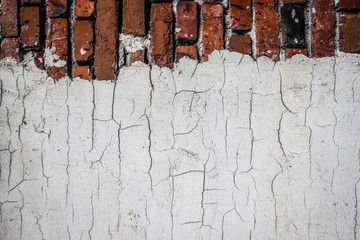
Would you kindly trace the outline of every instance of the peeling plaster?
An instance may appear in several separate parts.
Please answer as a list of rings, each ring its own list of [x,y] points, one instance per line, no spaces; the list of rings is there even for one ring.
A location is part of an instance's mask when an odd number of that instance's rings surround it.
[[[276,63],[262,56],[256,62],[249,56],[216,50],[205,64],[182,58],[173,70],[141,64],[122,68],[116,82],[75,80],[63,79],[56,83],[30,61],[25,66],[9,61],[0,61],[0,138],[0,239],[15,239],[71,239],[238,239],[322,239],[360,239],[359,211],[360,111],[359,105],[360,55],[342,54],[332,58],[311,59],[298,55],[289,60]]]

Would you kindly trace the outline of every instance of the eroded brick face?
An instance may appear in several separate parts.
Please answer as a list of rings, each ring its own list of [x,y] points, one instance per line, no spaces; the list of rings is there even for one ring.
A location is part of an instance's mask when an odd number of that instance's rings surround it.
[[[290,48],[286,48],[285,51],[285,58],[287,59],[293,57],[293,56],[298,54],[302,54],[306,56],[307,56],[308,53],[306,49],[300,49]]]
[[[58,17],[63,16],[66,14],[67,6],[67,0],[48,0],[48,16],[53,17]]]
[[[177,62],[182,58],[186,56],[190,58],[191,59],[197,60],[198,58],[197,48],[196,45],[192,45],[190,46],[178,46],[176,49],[176,60]]]
[[[130,66],[134,63],[138,61],[143,62],[145,62],[145,50],[139,50],[135,52],[128,53],[126,57],[126,66]]]
[[[172,5],[169,3],[153,3],[151,10],[151,25],[150,29],[151,35],[150,49],[151,47],[150,55],[151,59],[150,60],[151,63],[162,67],[173,67],[173,56],[172,52],[173,46],[173,20]]]
[[[318,58],[319,57],[328,57],[334,55],[335,41],[334,43],[335,33],[335,18],[334,3],[333,1],[319,0],[313,0],[311,8],[311,17],[312,19],[311,30],[312,38],[311,36],[312,52],[312,57]]]
[[[91,21],[87,20],[78,20],[74,22],[73,29],[74,52],[74,57],[76,61],[85,61],[89,59],[89,58],[93,53],[93,30]]]
[[[124,0],[123,3],[123,33],[135,36],[144,36],[145,34],[145,0]]]
[[[67,19],[49,19],[48,26],[47,41],[46,46],[55,56],[54,61],[51,66],[46,66],[46,69],[49,75],[53,77],[55,80],[59,80],[61,78],[66,76],[67,70],[67,66],[66,66],[68,46],[67,35]],[[56,64],[60,61],[65,61],[65,64]]]
[[[203,34],[203,44],[204,48],[203,53],[203,61],[207,61],[210,54],[215,50],[220,50],[224,48],[224,41],[223,37],[224,33],[223,24],[224,19],[223,18],[223,6],[220,4],[204,4],[202,8],[202,12]]]
[[[19,61],[19,46],[20,46],[19,42],[17,38],[6,38],[1,42],[1,46],[0,59],[9,58]]]
[[[306,0],[283,0],[283,4],[305,4],[306,2]]]
[[[2,0],[0,4],[0,9],[1,13],[0,17],[1,27],[1,35],[5,37],[13,37],[18,36],[18,22],[17,18],[18,14],[17,9],[17,0]]]
[[[105,1],[98,1],[96,6],[97,10],[97,17],[95,25],[95,33],[96,37],[95,52],[94,73],[97,79],[102,80],[115,80],[116,63],[116,59],[117,53],[116,54],[117,30],[116,7],[116,0],[109,0]]]
[[[276,11],[275,0],[255,0],[255,10],[256,18],[255,16],[256,26],[256,38],[257,42],[256,43],[257,53],[257,57],[266,56],[270,58],[275,61],[279,60],[279,54],[280,50],[279,46],[280,42],[279,37],[279,16]]]
[[[90,69],[89,66],[77,66],[73,68],[73,78],[79,78],[87,80],[91,80],[92,78],[90,73]]]
[[[37,46],[39,45],[40,24],[39,19],[39,7],[22,7],[20,13],[21,34],[20,32],[21,43],[26,47]]]
[[[353,10],[360,9],[360,1],[358,0],[340,0],[339,7],[340,9],[344,9]]]
[[[345,14],[341,14],[339,17],[339,44],[340,50],[344,52],[355,53],[360,52],[360,15]]]
[[[239,35],[237,36],[231,36],[230,39],[230,51],[233,51],[245,54],[251,54],[252,47],[251,44],[251,38],[247,35]]]
[[[229,0],[230,6],[230,25],[232,30],[235,31],[239,31],[250,30],[252,26],[252,17],[251,0]]]
[[[95,11],[95,1],[93,0],[75,0],[75,15],[78,17],[90,17],[94,15]]]
[[[198,32],[197,27],[198,23],[197,18],[198,20],[197,7],[197,3],[193,1],[180,1],[178,5],[177,6],[176,29],[176,38],[181,41],[188,42],[196,41],[197,40]]]

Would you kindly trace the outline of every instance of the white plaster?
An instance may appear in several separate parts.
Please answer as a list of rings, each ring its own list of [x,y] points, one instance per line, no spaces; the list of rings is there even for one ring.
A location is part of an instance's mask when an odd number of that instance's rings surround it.
[[[360,190],[359,178],[360,130],[360,56],[355,54],[340,54],[334,58],[312,59],[299,55],[285,61],[275,63],[264,56],[255,61],[249,56],[225,51],[215,51],[205,64],[184,58],[172,70],[138,63],[121,69],[117,81],[89,81],[65,78],[55,83],[44,72],[36,68],[30,56],[26,56],[26,66],[6,60],[0,63],[0,239],[261,239],[360,239],[360,227],[358,219]]]

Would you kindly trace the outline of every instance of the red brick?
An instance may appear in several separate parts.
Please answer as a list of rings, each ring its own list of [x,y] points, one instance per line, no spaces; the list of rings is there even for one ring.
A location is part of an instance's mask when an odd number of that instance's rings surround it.
[[[275,0],[256,0],[255,5],[255,15],[256,33],[256,37],[257,43],[256,41],[257,55],[258,57],[262,56],[266,56],[270,58],[275,61],[279,60],[279,53],[280,51],[279,46],[280,42],[279,37],[279,16],[276,11]]]
[[[18,23],[17,16],[18,18],[17,7],[17,0],[2,0],[0,4],[0,9],[1,13],[0,18],[2,29],[0,34],[4,37],[13,37],[18,36]]]
[[[73,78],[79,78],[87,80],[91,80],[92,78],[90,72],[90,67],[88,66],[77,66],[73,68]]]
[[[347,15],[343,14],[339,16],[339,44],[340,50],[344,52],[355,53],[360,52],[360,15],[351,14]]]
[[[283,4],[305,4],[306,2],[306,0],[283,0]]]
[[[116,0],[108,0],[106,1],[98,1],[96,6],[97,10],[97,17],[95,25],[95,31],[96,39],[95,50],[94,73],[97,79],[102,80],[115,80],[116,60],[116,45],[118,34],[117,28],[116,9]]]
[[[214,3],[220,3],[223,1],[221,0],[204,0],[204,3],[211,3],[209,4]]]
[[[89,59],[89,58],[93,53],[93,30],[91,21],[87,20],[77,20],[76,22],[75,20],[73,27],[73,31],[74,57],[76,61],[85,61]]]
[[[44,65],[43,52],[33,52],[34,60],[35,65],[40,69],[44,69]]]
[[[49,75],[50,76],[56,80],[57,81],[66,76],[67,72],[67,68],[65,67],[47,67],[47,71]]]
[[[189,42],[198,40],[197,39],[197,32],[198,34],[197,27],[198,23],[197,21],[198,17],[197,12],[197,3],[192,1],[180,1],[177,6],[176,34],[176,38],[179,40],[185,41]]]
[[[287,59],[293,57],[293,56],[298,54],[302,54],[306,56],[308,55],[308,53],[306,49],[302,49],[290,48],[286,48],[285,51],[285,58]]]
[[[22,3],[41,3],[41,0],[21,0]]]
[[[58,56],[60,60],[66,61],[67,59],[68,42],[67,41],[67,19],[49,19],[48,25],[47,42],[46,47],[50,49]],[[66,76],[67,70],[67,66],[59,67],[47,66],[47,70],[48,74],[56,80],[60,80],[59,79]],[[54,60],[55,64],[58,60]]]
[[[76,17],[89,17],[93,15],[94,15],[95,11],[95,1],[93,0],[76,0],[75,3],[75,13]]]
[[[191,59],[197,60],[198,59],[197,46],[195,45],[191,45],[193,46],[178,46],[176,49],[176,60],[177,62],[182,58],[186,56],[190,58]]]
[[[335,30],[335,20],[334,1],[324,0],[313,0],[311,8],[311,17],[312,25],[311,23],[312,47],[312,57],[316,58],[323,57],[333,56],[334,54],[335,42],[334,44]]]
[[[124,0],[123,3],[123,33],[135,36],[145,36],[145,1],[143,0]]]
[[[252,26],[252,15],[251,0],[231,0],[229,1],[230,5],[230,26],[232,30],[237,31],[250,30]]]
[[[144,62],[145,60],[145,50],[138,50],[138,51],[130,53],[127,54],[126,59],[126,66],[131,66],[134,62],[139,61]]]
[[[360,9],[360,1],[358,0],[340,0],[339,8],[342,9],[350,9],[348,10],[355,9]]]
[[[151,36],[151,41],[150,43],[151,47],[150,56],[150,60],[151,64],[157,65],[163,67],[173,67],[173,56],[172,52],[173,50],[173,20],[172,7],[171,3],[153,3],[151,9],[151,22],[150,26]]]
[[[203,60],[206,61],[208,60],[208,56],[215,50],[220,50],[224,48],[224,44],[223,35],[224,32],[223,27],[224,20],[223,19],[223,6],[220,4],[204,4],[202,7],[202,13],[203,35],[203,44],[204,48],[203,53]]]
[[[64,16],[66,12],[67,8],[67,0],[48,0],[48,16],[51,17],[57,17]]]
[[[251,38],[247,35],[239,35],[237,36],[231,36],[229,45],[230,47],[230,51],[233,51],[238,52],[244,54],[251,54],[252,49],[251,42]]]
[[[20,35],[21,41],[24,47],[38,46],[39,44],[40,25],[39,18],[39,7],[22,7],[20,13],[20,19],[21,31]]]
[[[19,46],[20,46],[19,42],[17,38],[6,38],[1,42],[1,46],[0,59],[9,58],[16,59],[14,60],[19,61]]]

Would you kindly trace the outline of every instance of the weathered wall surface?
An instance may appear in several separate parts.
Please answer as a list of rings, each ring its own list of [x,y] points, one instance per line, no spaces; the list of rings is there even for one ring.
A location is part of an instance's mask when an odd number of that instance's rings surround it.
[[[330,58],[311,59],[298,55],[285,62],[274,62],[264,57],[255,61],[248,56],[224,51],[214,53],[206,63],[182,59],[174,70],[138,64],[121,70],[116,83],[107,81],[62,80],[56,84],[31,62],[26,63],[28,67],[5,61],[1,62],[0,71],[1,93],[0,104],[0,239],[285,239],[360,239],[359,214],[360,98],[360,56],[348,54]]]

